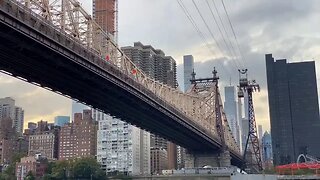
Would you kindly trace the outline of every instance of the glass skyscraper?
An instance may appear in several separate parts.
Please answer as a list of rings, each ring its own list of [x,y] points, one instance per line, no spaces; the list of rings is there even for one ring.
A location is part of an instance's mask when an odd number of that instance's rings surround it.
[[[54,125],[56,126],[60,126],[61,127],[68,123],[70,123],[70,117],[68,116],[56,116],[54,119]]]
[[[191,84],[190,79],[191,81],[191,75],[193,71],[194,67],[194,59],[192,55],[187,55],[183,56],[184,73],[184,92],[185,92],[190,88]]]
[[[271,134],[266,131],[263,136],[262,139],[262,159],[265,164],[269,162],[270,160],[271,162],[273,157],[272,152],[272,143]]]
[[[274,165],[291,163],[296,161],[299,154],[308,154],[315,157],[320,157],[320,127],[319,110],[315,64],[314,60],[310,62],[288,63],[286,59],[277,60],[275,61],[271,54],[266,54],[266,63],[269,106],[269,110],[271,125],[272,142]]]
[[[235,99],[235,87],[233,86],[226,86],[225,89],[225,99],[224,108],[228,122],[229,125],[231,129],[233,135],[239,146],[240,146],[240,140],[239,123],[237,117],[237,103]]]

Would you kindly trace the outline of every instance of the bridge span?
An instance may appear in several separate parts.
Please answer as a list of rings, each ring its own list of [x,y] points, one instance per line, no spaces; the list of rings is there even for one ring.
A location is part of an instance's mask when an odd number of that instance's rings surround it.
[[[101,29],[81,7],[76,0],[57,0],[51,3],[61,3],[47,5],[38,0],[0,0],[0,68],[2,72],[68,97],[85,103],[139,127],[161,136],[188,149],[189,154],[221,154],[222,143],[217,130],[216,117],[216,110],[212,103],[219,101],[222,110],[219,116],[223,119],[224,137],[226,145],[231,157],[231,164],[239,166],[242,164],[240,151],[232,135],[228,124],[223,112],[221,100],[214,98],[217,92],[209,88],[206,96],[199,94],[185,94],[177,90],[162,84],[148,77],[133,64],[121,51],[109,35],[104,33]]]

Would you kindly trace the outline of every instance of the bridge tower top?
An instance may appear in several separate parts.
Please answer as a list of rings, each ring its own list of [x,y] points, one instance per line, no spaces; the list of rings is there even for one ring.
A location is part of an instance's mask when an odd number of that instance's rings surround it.
[[[211,94],[212,92],[211,98],[215,101],[211,104],[215,107],[211,107],[214,113],[214,119],[217,132],[221,142],[222,148],[221,150],[224,151],[226,150],[226,144],[225,131],[223,117],[222,103],[219,90],[218,82],[219,78],[218,73],[215,67],[213,68],[212,74],[213,76],[209,78],[202,78],[196,79],[195,76],[196,74],[193,70],[192,74],[191,83],[193,86],[191,90],[193,93],[202,94],[202,95],[207,94]]]

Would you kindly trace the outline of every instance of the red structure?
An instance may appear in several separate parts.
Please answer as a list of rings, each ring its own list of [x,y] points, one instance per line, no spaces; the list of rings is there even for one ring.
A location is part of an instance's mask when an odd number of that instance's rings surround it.
[[[290,163],[292,164],[281,165],[276,167],[276,170],[278,174],[286,174],[291,173],[293,175],[295,174],[297,170],[302,169],[310,169],[315,171],[315,174],[320,175],[320,163]]]

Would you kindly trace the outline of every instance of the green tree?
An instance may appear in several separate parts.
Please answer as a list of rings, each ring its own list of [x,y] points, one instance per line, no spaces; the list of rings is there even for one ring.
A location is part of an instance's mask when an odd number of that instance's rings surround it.
[[[7,174],[3,173],[0,173],[0,180],[5,180],[10,179],[10,178]],[[13,178],[11,178],[11,179],[12,179]]]
[[[105,173],[100,169],[100,166],[94,158],[82,158],[80,159],[75,159],[73,162],[73,168],[74,178],[95,179],[105,179],[106,177]]]
[[[68,169],[69,165],[69,161],[63,160],[59,161],[57,161],[52,164],[51,174],[52,178],[59,179],[67,178],[66,177],[66,170]],[[48,174],[50,173],[48,172],[47,172]]]
[[[106,177],[105,172],[100,169],[100,166],[94,158],[75,158],[77,159],[67,160],[60,160],[55,162],[50,165],[49,165],[46,176],[46,179],[91,179],[95,180],[106,179]],[[51,166],[52,168],[49,167]]]
[[[55,164],[55,162],[48,162],[48,165],[46,170],[46,174],[51,174],[52,172],[52,170]]]
[[[29,171],[25,178],[25,180],[35,180],[35,176],[33,175],[32,171]]]
[[[51,174],[46,174],[41,178],[44,180],[53,180],[54,179]]]

